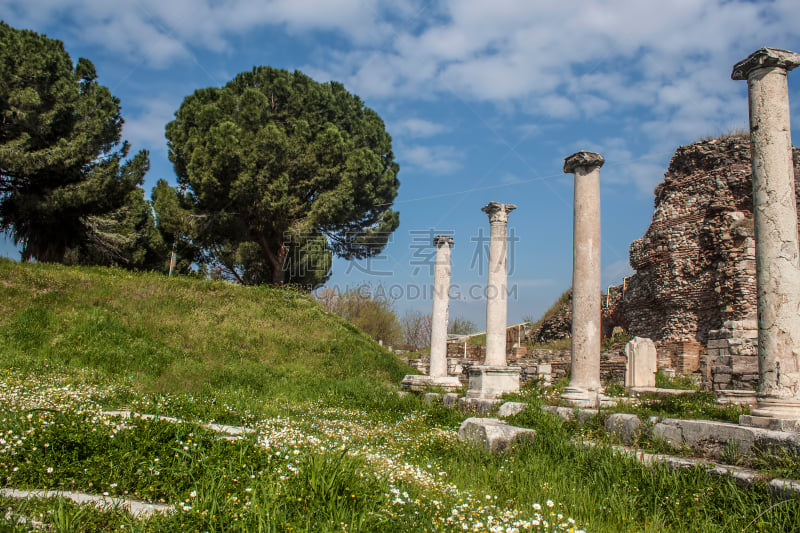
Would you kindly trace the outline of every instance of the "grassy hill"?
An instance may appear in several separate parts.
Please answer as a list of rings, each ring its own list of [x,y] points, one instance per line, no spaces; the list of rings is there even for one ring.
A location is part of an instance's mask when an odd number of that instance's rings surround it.
[[[464,419],[474,415],[411,395],[397,395],[395,385],[409,369],[356,328],[297,293],[109,269],[27,265],[0,259],[0,509],[0,531],[35,531],[39,522],[52,531],[215,532],[366,532],[560,531],[641,532],[796,531],[800,520],[800,499],[779,497],[758,486],[741,488],[733,477],[712,477],[703,467],[672,472],[664,465],[645,466],[608,446],[616,441],[600,432],[606,413],[579,427],[540,410],[559,396],[558,389],[534,386],[508,398],[530,404],[508,422],[537,430],[535,442],[516,445],[509,453],[493,454],[458,439],[457,428]],[[65,491],[168,505],[170,513],[138,518],[118,505],[100,510],[57,497],[20,499],[6,493],[7,489]],[[228,435],[216,424],[236,424],[237,436]],[[593,439],[597,446],[575,446],[576,440]]]
[[[291,291],[236,286],[228,283],[190,279],[104,268],[72,268],[40,264],[22,264],[2,259],[0,263],[0,360],[5,367],[25,368],[50,363],[60,366],[94,369],[104,375],[131,375],[137,389],[144,391],[199,393],[205,390],[242,390],[273,397],[314,398],[330,388],[376,386],[398,383],[411,370],[361,331],[340,318],[322,310],[316,302]]]

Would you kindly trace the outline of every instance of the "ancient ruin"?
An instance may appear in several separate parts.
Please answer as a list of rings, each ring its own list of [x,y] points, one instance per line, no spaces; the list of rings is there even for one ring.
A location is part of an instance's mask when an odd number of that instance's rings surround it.
[[[515,205],[492,202],[481,209],[488,215],[490,223],[490,239],[488,273],[488,280],[486,288],[487,311],[486,316],[486,357],[483,365],[472,366],[469,371],[469,387],[466,397],[471,398],[493,399],[505,392],[511,392],[519,389],[520,368],[507,366],[506,359],[507,279],[507,232],[508,214],[515,209]]]
[[[600,240],[600,197],[599,170],[605,161],[601,155],[590,152],[579,152],[565,158],[564,173],[574,173],[573,249],[572,352],[570,382],[561,397],[577,407],[597,407],[602,389],[600,381],[601,321],[600,299],[601,285]]]
[[[732,75],[733,80],[747,80],[752,148],[754,221],[757,274],[758,350],[759,385],[758,390],[758,407],[751,416],[743,417],[742,423],[768,426],[774,429],[784,429],[773,423],[783,419],[795,420],[794,427],[800,427],[800,311],[800,252],[798,245],[796,194],[790,128],[790,111],[788,97],[787,72],[800,64],[800,54],[769,48],[762,48],[735,65]]]
[[[651,339],[636,337],[626,344],[625,349],[626,360],[625,385],[627,390],[642,387],[656,387],[655,376],[657,369],[657,354],[655,345]]]
[[[454,242],[452,237],[440,235],[434,238],[433,243],[437,250],[435,262],[432,320],[430,373],[430,377],[442,377],[447,375],[447,338],[451,261],[451,248]]]
[[[451,236],[440,235],[433,238],[433,245],[436,247],[431,334],[431,347],[429,369],[428,375],[406,375],[402,382],[402,386],[409,390],[421,391],[430,386],[440,387],[446,390],[455,390],[461,386],[459,378],[448,374],[447,348],[447,334],[449,307],[449,299],[451,272],[451,251],[454,241]]]
[[[610,289],[603,313],[610,319],[608,325],[621,325],[632,335],[650,338],[656,342],[659,368],[672,369],[680,374],[693,375],[707,389],[754,389],[758,383],[757,361],[756,282],[755,240],[753,219],[751,154],[750,141],[744,134],[734,134],[715,139],[704,140],[677,148],[662,182],[656,187],[653,219],[643,237],[633,242],[630,251],[630,262],[636,273],[617,286]],[[795,179],[800,175],[800,150],[794,149]]]

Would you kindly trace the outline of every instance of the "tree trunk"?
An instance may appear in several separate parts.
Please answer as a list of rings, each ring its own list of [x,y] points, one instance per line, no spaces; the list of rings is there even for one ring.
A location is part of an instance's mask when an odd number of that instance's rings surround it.
[[[277,255],[272,251],[267,243],[263,232],[258,232],[257,237],[257,241],[272,267],[273,271],[272,283],[277,284],[285,284],[285,272],[283,266],[287,251],[286,247],[281,241],[278,245]]]

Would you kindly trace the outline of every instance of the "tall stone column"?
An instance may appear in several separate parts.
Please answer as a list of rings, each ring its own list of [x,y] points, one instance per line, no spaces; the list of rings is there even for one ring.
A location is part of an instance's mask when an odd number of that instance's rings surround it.
[[[490,226],[490,241],[488,275],[488,280],[486,290],[487,308],[486,317],[486,351],[485,366],[506,366],[507,290],[507,232],[508,214],[517,207],[512,204],[503,204],[496,202],[492,202],[481,209],[489,216]]]
[[[420,375],[410,374],[405,376],[401,383],[402,388],[410,391],[421,392],[433,387],[451,391],[461,388],[462,384],[458,376],[449,376],[447,364],[447,335],[451,266],[451,248],[454,242],[451,236],[438,235],[433,240],[433,244],[436,248],[431,333],[431,344],[430,363],[428,375]]]
[[[597,407],[602,390],[600,378],[601,324],[601,234],[599,170],[604,163],[604,158],[599,154],[591,152],[579,152],[565,158],[564,173],[574,173],[573,252],[571,370],[569,386],[565,388],[562,398],[577,406],[584,407]]]
[[[447,376],[447,336],[450,282],[451,272],[451,248],[454,242],[452,237],[441,235],[434,237],[433,243],[437,248],[435,263],[432,319],[431,342],[431,350],[429,376],[434,377]]]
[[[732,80],[747,80],[748,91],[753,177],[753,205],[755,232],[757,283],[759,382],[756,408],[751,416],[742,417],[741,423],[775,428],[800,430],[800,261],[798,250],[797,214],[790,128],[790,110],[788,98],[787,72],[800,65],[800,54],[773,48],[761,48],[733,67]]]
[[[506,367],[507,286],[507,232],[508,214],[517,207],[512,204],[504,204],[497,202],[491,202],[481,209],[488,215],[490,223],[490,235],[488,277],[486,292],[487,305],[486,328],[486,356],[483,365],[470,367],[468,399],[494,399],[505,393],[519,390],[520,367]]]

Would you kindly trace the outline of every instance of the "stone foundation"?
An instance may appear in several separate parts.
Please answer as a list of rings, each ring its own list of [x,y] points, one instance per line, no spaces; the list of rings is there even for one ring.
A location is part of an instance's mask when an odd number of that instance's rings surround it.
[[[757,353],[758,333],[756,319],[735,321],[726,321],[721,329],[709,331],[708,353],[702,360],[701,371],[705,388],[713,390],[756,390],[758,383],[758,362]]]
[[[520,386],[520,368],[508,366],[494,366],[474,365],[469,370],[469,384],[466,396],[469,399],[474,398],[491,399],[499,398],[504,392],[515,392],[519,390]]]

